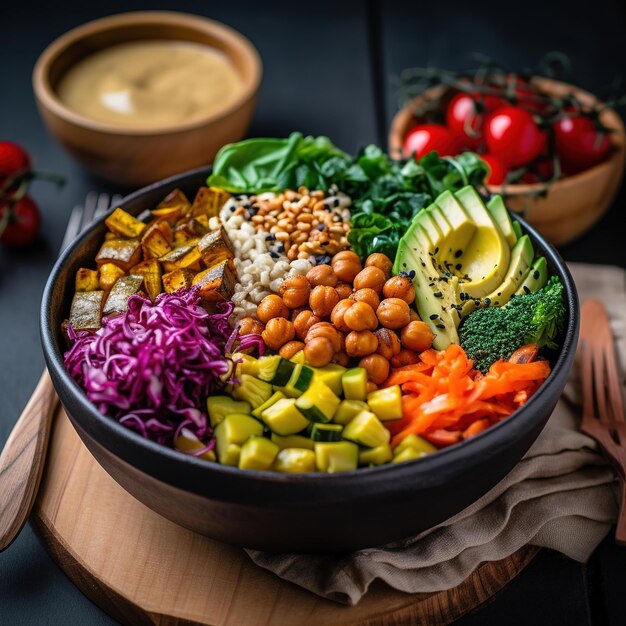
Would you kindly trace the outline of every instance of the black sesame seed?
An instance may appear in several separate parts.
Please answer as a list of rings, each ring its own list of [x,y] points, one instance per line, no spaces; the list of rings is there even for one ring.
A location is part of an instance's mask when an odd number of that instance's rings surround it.
[[[339,198],[334,198],[333,203],[333,207],[336,208],[340,206],[340,202]]]
[[[407,267],[407,265],[404,261],[402,264],[403,267]]]
[[[285,246],[284,248],[284,243],[280,242],[275,246],[275,250],[280,253],[284,252]]]
[[[433,293],[434,297],[440,298],[444,296],[443,295],[441,291],[437,291]]]
[[[433,314],[429,316],[429,319],[434,320],[438,318],[440,316],[437,314]]]
[[[460,271],[462,269],[462,265],[463,264],[459,263],[455,265],[455,269],[458,271]]]
[[[409,273],[409,278],[412,279],[415,277],[416,273],[416,271],[415,270],[411,270]]]
[[[421,261],[421,263],[422,267],[426,267],[426,265],[424,261]]]
[[[265,238],[266,241],[274,241],[276,238],[274,234],[267,234]]]
[[[478,299],[474,299],[474,305],[478,307],[479,305],[480,307],[480,300]]]
[[[501,292],[497,292],[497,296],[501,296]]]
[[[524,284],[523,289],[525,293],[526,294],[530,294],[531,292],[530,288],[526,285],[525,286]]]
[[[485,297],[483,301],[485,305],[489,306],[491,302],[491,299],[489,297]]]
[[[437,246],[434,251],[434,254],[438,254],[439,250],[439,247]]]
[[[454,254],[455,258],[459,258],[463,253],[463,251],[459,249]]]
[[[445,329],[445,325],[443,323],[439,323],[435,325],[437,328],[441,329]]]
[[[280,256],[281,255],[273,250],[270,251],[270,256],[273,258],[279,258]]]
[[[538,270],[535,270],[533,273],[533,279],[535,280],[539,279],[540,273]]]

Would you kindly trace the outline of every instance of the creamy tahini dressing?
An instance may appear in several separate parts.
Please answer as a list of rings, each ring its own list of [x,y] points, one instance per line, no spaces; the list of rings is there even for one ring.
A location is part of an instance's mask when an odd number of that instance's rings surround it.
[[[103,122],[126,127],[157,128],[207,117],[225,110],[238,96],[242,89],[242,80],[229,58],[220,51],[204,45],[177,41],[151,41],[147,40],[116,45],[97,52],[87,57],[68,70],[59,83],[57,93],[64,104],[81,115]]]

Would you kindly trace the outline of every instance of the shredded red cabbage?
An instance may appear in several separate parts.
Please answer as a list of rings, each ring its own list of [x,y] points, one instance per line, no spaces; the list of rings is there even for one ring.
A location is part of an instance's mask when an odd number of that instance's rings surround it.
[[[236,341],[240,352],[252,348],[262,349],[257,335],[238,336],[229,326],[228,318],[234,307],[232,302],[217,304],[218,313],[210,314],[201,306],[197,288],[158,295],[154,304],[144,297],[134,295],[129,298],[127,313],[103,320],[103,327],[95,333],[67,329],[73,345],[65,354],[65,366],[72,377],[86,392],[87,396],[102,413],[110,416],[149,439],[171,447],[183,429],[187,429],[206,446],[193,454],[201,454],[213,448],[212,431],[207,419],[205,404],[206,397],[219,387],[232,370],[232,362],[227,355]]]

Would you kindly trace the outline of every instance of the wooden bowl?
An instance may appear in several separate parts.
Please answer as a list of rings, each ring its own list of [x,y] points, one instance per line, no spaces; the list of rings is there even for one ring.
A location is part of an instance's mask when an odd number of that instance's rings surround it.
[[[189,169],[210,163],[221,146],[241,139],[249,127],[255,108],[262,72],[260,57],[250,42],[236,31],[218,22],[202,17],[180,13],[160,12],[134,12],[105,17],[80,26],[64,34],[49,45],[38,59],[33,72],[33,86],[39,110],[50,132],[83,166],[102,179],[123,187],[138,187]],[[243,88],[239,96],[227,110],[205,118],[158,129],[135,129],[101,122],[79,115],[62,103],[55,90],[65,72],[76,63],[95,51],[115,44],[146,39],[184,41],[202,44],[218,49],[227,55],[242,78]]]
[[[128,492],[161,515],[189,529],[232,544],[279,552],[337,552],[379,545],[423,531],[451,517],[485,494],[513,468],[540,434],[562,392],[574,361],[579,329],[579,308],[577,291],[567,267],[555,249],[522,220],[523,229],[529,234],[537,255],[546,256],[550,274],[557,274],[564,284],[567,310],[566,329],[549,377],[527,403],[512,416],[468,440],[413,461],[333,474],[281,474],[276,472],[245,470],[205,461],[149,441],[98,410],[64,368],[63,357],[66,345],[60,328],[70,309],[76,270],[92,262],[106,230],[103,216],[65,249],[49,276],[41,304],[41,338],[45,359],[57,393],[75,429],[98,462]],[[118,205],[135,216],[154,206],[176,187],[191,197],[205,181],[211,170],[205,167],[149,186],[124,198]]]
[[[626,157],[626,134],[622,119],[613,109],[607,108],[600,114],[600,119],[606,127],[615,129],[612,138],[614,149],[607,160],[582,172],[559,180],[550,186],[546,195],[539,195],[544,188],[545,184],[523,184],[487,185],[490,192],[503,195],[510,210],[520,214],[554,245],[561,245],[576,239],[597,222],[610,206],[619,188],[623,176]],[[436,87],[414,99],[394,115],[388,137],[388,151],[393,158],[402,158],[402,141],[407,131],[419,121],[413,113],[416,107],[442,94],[444,88]],[[598,105],[599,101],[591,94],[571,85],[550,79],[536,77],[531,81],[543,92],[558,97],[572,92],[586,106]]]

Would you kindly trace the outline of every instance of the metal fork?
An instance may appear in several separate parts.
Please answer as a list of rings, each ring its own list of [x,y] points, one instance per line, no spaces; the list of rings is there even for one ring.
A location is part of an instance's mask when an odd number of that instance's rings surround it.
[[[0,552],[8,547],[21,531],[30,513],[39,487],[45,460],[52,421],[57,406],[58,400],[47,370],[44,371],[29,401],[12,430],[0,456]],[[75,237],[120,200],[121,196],[90,192],[86,196],[84,205],[76,205],[70,214],[60,251],[62,252]]]
[[[583,407],[581,430],[596,440],[604,454],[614,467],[621,480],[621,505],[616,527],[615,542],[626,546],[626,424],[618,364],[615,353],[614,341],[606,309],[599,299],[589,299],[581,306],[581,329],[578,349],[581,357],[581,368]]]

